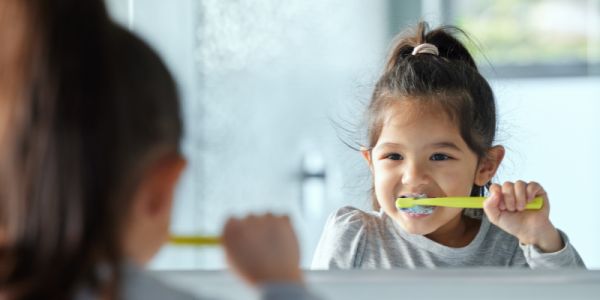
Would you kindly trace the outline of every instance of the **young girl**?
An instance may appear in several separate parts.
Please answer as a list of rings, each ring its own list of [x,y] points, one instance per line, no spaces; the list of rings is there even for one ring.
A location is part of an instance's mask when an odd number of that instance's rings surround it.
[[[565,234],[555,228],[549,219],[549,198],[541,185],[534,182],[505,182],[502,186],[490,183],[504,156],[504,147],[493,144],[496,128],[495,100],[489,85],[478,71],[472,58],[464,46],[451,34],[456,28],[445,27],[428,32],[425,23],[420,23],[414,35],[401,36],[391,52],[383,74],[376,84],[368,110],[368,144],[361,151],[372,173],[374,190],[373,212],[365,212],[352,207],[341,208],[329,217],[311,267],[318,269],[452,267],[485,266],[509,266],[538,268],[585,267],[581,259]],[[400,211],[395,206],[395,200],[400,197],[484,196],[486,187],[490,191],[483,210],[467,210],[443,207],[430,207],[417,211]],[[543,210],[523,210],[527,203],[538,196],[544,199]]]
[[[108,20],[102,1],[5,0],[0,6],[0,87],[0,101],[3,117],[0,121],[0,240],[0,299],[193,299],[190,295],[164,285],[140,269],[155,254],[167,238],[174,188],[186,163],[179,150],[182,129],[175,83],[158,56],[142,41]],[[228,221],[223,234],[223,242],[231,266],[248,281],[262,288],[264,299],[306,299],[311,297],[302,286],[302,275],[299,269],[298,245],[287,218],[267,216]]]

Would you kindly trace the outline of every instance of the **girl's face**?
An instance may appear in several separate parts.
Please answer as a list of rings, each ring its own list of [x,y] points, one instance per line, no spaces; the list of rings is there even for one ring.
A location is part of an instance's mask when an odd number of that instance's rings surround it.
[[[387,109],[379,139],[370,152],[364,150],[363,154],[368,161],[373,175],[376,198],[385,213],[397,222],[407,231],[414,234],[426,235],[436,231],[460,216],[462,209],[458,208],[435,207],[432,214],[416,214],[400,211],[395,206],[395,200],[400,197],[414,197],[422,193],[428,197],[469,196],[474,183],[482,186],[490,179],[492,174],[478,170],[478,157],[468,146],[461,136],[457,125],[440,109],[428,104],[419,104],[412,100],[393,102]]]

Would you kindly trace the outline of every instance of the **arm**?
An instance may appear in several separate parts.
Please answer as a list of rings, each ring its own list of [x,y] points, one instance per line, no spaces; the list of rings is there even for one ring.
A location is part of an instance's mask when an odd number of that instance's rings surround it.
[[[562,231],[558,230],[560,240],[563,247],[557,251],[549,253],[545,252],[535,245],[519,243],[527,264],[533,269],[552,268],[572,268],[574,267],[585,268],[585,264],[575,249],[569,241],[568,237]]]
[[[484,210],[489,220],[494,224],[518,239],[528,265],[533,268],[544,267],[585,267],[582,260],[569,242],[565,234],[556,229],[549,219],[550,205],[547,194],[541,185],[534,182],[526,183],[522,181],[506,182],[501,186],[495,184],[490,187],[490,195],[484,204]],[[525,205],[536,197],[542,197],[544,202],[541,210],[525,210]]]
[[[351,269],[360,267],[364,250],[366,246],[367,225],[363,218],[364,212],[352,207],[343,207],[330,215],[324,227],[323,232],[316,249],[312,262],[311,269]]]

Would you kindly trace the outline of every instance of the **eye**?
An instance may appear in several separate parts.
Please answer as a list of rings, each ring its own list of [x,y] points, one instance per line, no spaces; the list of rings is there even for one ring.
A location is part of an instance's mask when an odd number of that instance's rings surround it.
[[[403,158],[400,154],[396,153],[389,153],[384,156],[384,159],[397,160],[402,160]]]
[[[435,161],[443,161],[451,159],[451,157],[445,154],[439,153],[434,153],[430,158],[430,160]]]

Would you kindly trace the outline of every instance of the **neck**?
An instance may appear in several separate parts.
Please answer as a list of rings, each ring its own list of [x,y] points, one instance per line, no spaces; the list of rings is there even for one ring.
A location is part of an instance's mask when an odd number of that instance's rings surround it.
[[[430,234],[426,235],[426,237],[440,244],[450,247],[458,248],[466,246],[473,241],[479,229],[481,222],[478,220],[467,217],[462,214],[458,214],[456,217],[446,224]]]

